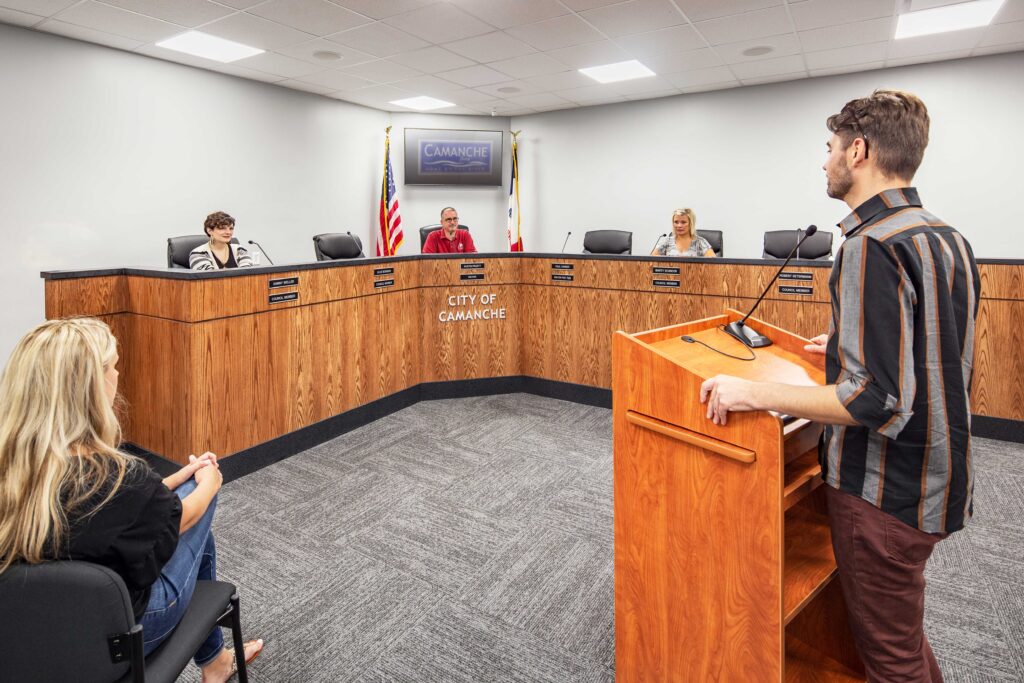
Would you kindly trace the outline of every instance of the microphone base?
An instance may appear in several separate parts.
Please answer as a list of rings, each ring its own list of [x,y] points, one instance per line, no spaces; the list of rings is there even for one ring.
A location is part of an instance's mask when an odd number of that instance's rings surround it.
[[[733,322],[724,327],[725,332],[749,348],[760,348],[772,345],[773,343],[770,339],[756,332],[742,323],[738,322]]]

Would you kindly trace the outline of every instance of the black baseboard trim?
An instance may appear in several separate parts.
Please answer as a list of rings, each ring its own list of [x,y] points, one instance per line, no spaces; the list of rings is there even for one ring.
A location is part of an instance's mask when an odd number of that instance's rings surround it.
[[[971,430],[973,436],[993,439],[1016,443],[1024,443],[1024,421],[977,415],[972,415]]]
[[[524,376],[503,377],[423,383],[236,453],[222,461],[221,468],[225,483],[242,477],[422,401],[516,393],[528,393],[588,405],[611,408],[611,391],[607,389]],[[162,476],[167,476],[181,467],[167,458],[126,442],[123,449],[144,459]]]

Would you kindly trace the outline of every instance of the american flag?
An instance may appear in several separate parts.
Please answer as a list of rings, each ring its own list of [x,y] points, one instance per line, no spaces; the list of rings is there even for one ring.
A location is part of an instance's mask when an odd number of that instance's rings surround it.
[[[510,187],[507,228],[507,235],[510,252],[523,252],[523,244],[520,232],[520,223],[521,219],[519,197],[518,174],[517,144],[516,139],[517,132],[513,132],[511,145],[512,149],[512,169]]]
[[[377,240],[377,256],[394,256],[404,240],[395,183],[390,158],[389,148],[390,138],[386,133],[384,163],[384,172],[380,202],[379,218],[380,228]]]

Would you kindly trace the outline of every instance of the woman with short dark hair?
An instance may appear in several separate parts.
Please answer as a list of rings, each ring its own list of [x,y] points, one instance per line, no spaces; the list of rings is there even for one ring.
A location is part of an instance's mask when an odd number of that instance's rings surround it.
[[[234,235],[235,219],[226,213],[218,211],[207,216],[204,222],[204,230],[210,240],[194,249],[189,254],[189,269],[205,271],[232,268],[250,267],[255,265],[247,249],[231,241]]]

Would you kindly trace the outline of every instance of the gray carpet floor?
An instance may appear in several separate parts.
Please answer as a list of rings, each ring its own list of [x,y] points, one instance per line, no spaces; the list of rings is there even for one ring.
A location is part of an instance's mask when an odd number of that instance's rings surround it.
[[[612,540],[612,435],[610,410],[522,394],[423,402],[224,486],[215,520],[219,575],[240,587],[246,636],[265,638],[265,652],[250,668],[253,681],[614,681]],[[1024,446],[976,439],[976,517],[968,529],[939,544],[928,569],[927,631],[948,682],[1024,681]],[[180,680],[198,681],[198,670],[191,665]]]

